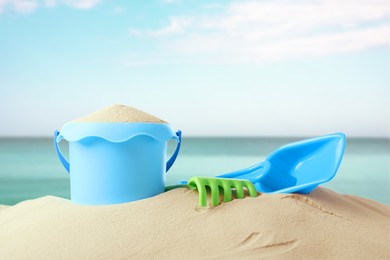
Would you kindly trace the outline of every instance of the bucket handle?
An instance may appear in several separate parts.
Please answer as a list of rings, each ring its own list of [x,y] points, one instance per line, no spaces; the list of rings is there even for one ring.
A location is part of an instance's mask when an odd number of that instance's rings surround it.
[[[179,152],[181,145],[181,139],[182,133],[179,129],[176,133],[176,134],[178,138],[178,143],[176,148],[173,154],[169,160],[167,161],[166,166],[166,171],[167,173],[175,161]]]
[[[70,165],[69,163],[64,156],[61,151],[59,147],[59,143],[57,141],[57,136],[59,135],[59,131],[55,130],[54,133],[54,144],[56,152],[62,164],[68,173],[70,172]]]

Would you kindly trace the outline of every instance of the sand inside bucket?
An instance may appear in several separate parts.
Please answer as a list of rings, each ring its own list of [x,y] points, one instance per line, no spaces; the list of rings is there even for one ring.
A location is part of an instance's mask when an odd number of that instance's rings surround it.
[[[96,122],[124,122],[122,123],[131,122],[156,123],[166,123],[166,122],[149,114],[132,107],[130,107],[123,105],[117,104],[115,105],[109,106],[97,111],[75,120],[71,121],[73,123]]]

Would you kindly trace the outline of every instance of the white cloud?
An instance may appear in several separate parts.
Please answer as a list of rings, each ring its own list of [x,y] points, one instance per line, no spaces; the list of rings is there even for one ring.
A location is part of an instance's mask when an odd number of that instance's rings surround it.
[[[177,1],[178,0],[161,0],[162,2],[167,4],[171,4]]]
[[[4,11],[9,10],[16,12],[26,13],[34,11],[37,7],[54,7],[58,5],[62,4],[78,9],[88,9],[92,8],[98,4],[102,0],[0,0],[0,13],[6,12]]]
[[[37,1],[35,0],[0,0],[0,13],[1,13],[8,8],[14,11],[25,13],[32,12],[37,6]]]
[[[151,36],[155,37],[162,36],[169,36],[177,34],[181,34],[186,32],[187,27],[191,26],[192,22],[190,17],[181,17],[177,16],[179,17],[171,17],[170,16],[168,25],[158,30],[144,30],[144,31],[133,28],[129,29],[129,33],[132,35],[137,36]]]
[[[389,46],[390,27],[387,22],[390,14],[389,4],[388,0],[327,0],[305,1],[276,0],[278,1],[239,1],[231,3],[219,9],[219,13],[171,17],[167,26],[154,31],[147,30],[141,31],[134,29],[138,36],[164,37],[161,51],[170,52],[187,58],[192,55],[209,62],[262,62],[304,57],[312,57],[340,53],[359,51],[378,46]],[[175,34],[175,37],[168,38],[167,36]]]
[[[179,34],[185,32],[185,29],[189,26],[190,26],[192,22],[190,18],[184,17],[171,17],[170,20],[169,25],[159,30],[153,31],[147,31],[147,34],[151,36],[163,36],[175,34]]]
[[[62,2],[66,5],[70,6],[74,8],[81,9],[89,9],[95,6],[102,1],[100,0],[63,0]]]
[[[44,2],[45,6],[50,7],[55,7],[57,4],[57,0],[45,0]]]

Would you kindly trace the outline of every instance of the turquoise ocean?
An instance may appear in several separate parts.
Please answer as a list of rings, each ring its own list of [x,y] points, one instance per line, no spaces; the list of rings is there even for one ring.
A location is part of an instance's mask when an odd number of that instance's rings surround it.
[[[55,153],[51,138],[0,138],[0,204],[13,205],[22,201],[48,195],[70,198],[70,183],[69,176],[60,163]],[[264,160],[266,156],[279,147],[290,142],[301,140],[303,138],[211,138],[189,137],[183,139],[182,148],[177,160],[167,175],[167,185],[175,184],[178,180],[186,180],[193,176],[213,176],[245,168]],[[348,139],[344,157],[336,177],[329,183],[321,185],[340,193],[356,195],[374,200],[385,204],[390,205],[390,139]],[[172,153],[175,143],[170,141],[168,152]],[[64,141],[61,146],[65,154],[67,154],[67,145]]]

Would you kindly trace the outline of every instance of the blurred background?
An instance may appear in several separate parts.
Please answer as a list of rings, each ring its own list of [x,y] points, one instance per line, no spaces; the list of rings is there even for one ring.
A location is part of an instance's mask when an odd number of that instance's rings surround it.
[[[336,132],[343,132],[348,136],[345,155],[336,178],[326,186],[338,192],[362,196],[390,205],[390,72],[390,8],[387,0],[237,1],[154,0],[146,1],[54,0],[0,0],[0,204],[14,204],[24,200],[46,195],[54,195],[69,198],[69,177],[56,158],[51,138],[54,129],[60,129],[64,123],[109,105],[119,103],[135,107],[170,122],[174,127],[183,131],[184,139],[180,157],[167,176],[167,185],[195,175],[212,176],[244,168],[261,161],[276,148],[294,141]]]

